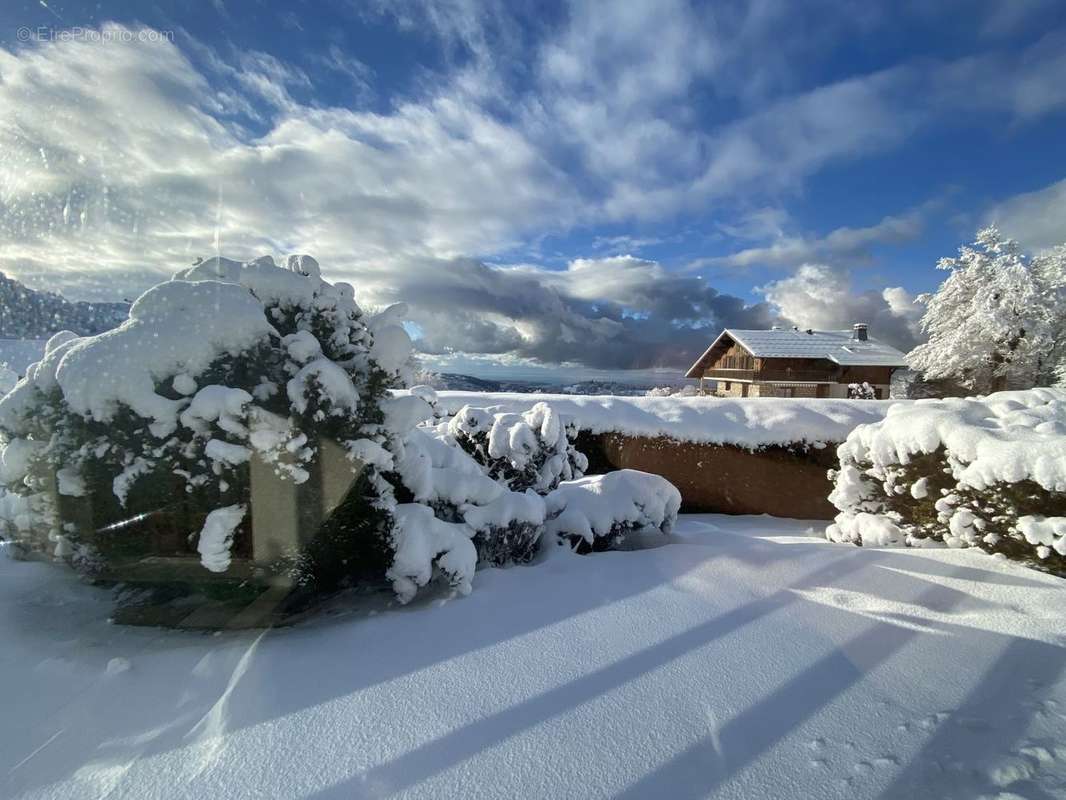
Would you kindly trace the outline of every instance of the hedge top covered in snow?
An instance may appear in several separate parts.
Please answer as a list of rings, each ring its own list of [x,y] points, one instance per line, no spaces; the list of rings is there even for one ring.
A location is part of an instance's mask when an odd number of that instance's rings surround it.
[[[71,409],[99,421],[110,421],[121,405],[152,422],[156,434],[163,437],[173,430],[184,402],[161,396],[156,390],[160,382],[174,377],[178,394],[191,394],[197,387],[195,379],[222,354],[236,355],[278,334],[272,323],[280,317],[267,318],[263,306],[302,307],[339,313],[342,317],[360,313],[350,284],[322,281],[318,264],[310,256],[290,256],[286,267],[278,267],[269,256],[243,263],[220,257],[205,260],[147,291],[130,307],[129,318],[117,328],[95,336],[81,338],[64,331],[49,340],[42,361],[27,368],[26,376],[0,404],[0,426],[17,432],[25,428],[24,418],[38,399],[35,391],[48,392],[58,385]],[[304,365],[288,392],[301,398],[310,377],[335,394],[337,410],[354,409],[354,387],[338,366],[323,358],[319,343],[305,330],[283,341],[294,361]],[[410,352],[410,341],[394,317],[401,316],[406,307],[399,305],[365,321],[375,333],[369,356],[389,374],[401,370]],[[335,335],[346,336],[346,328]]]
[[[1066,492],[1066,389],[1032,389],[996,393],[985,397],[930,400],[894,404],[881,424],[858,427],[838,449],[841,462],[870,462],[876,466],[907,463],[913,455],[936,452],[942,445],[957,466],[954,470],[958,482],[976,489],[983,489],[995,483],[1014,483],[1029,479],[1050,491]]]
[[[702,397],[632,397],[442,391],[437,394],[440,410],[455,415],[464,405],[487,406],[496,411],[523,412],[539,402],[545,402],[578,428],[596,433],[615,432],[638,436],[663,436],[686,442],[737,445],[750,448],[801,442],[813,444],[844,441],[857,425],[881,421],[894,401],[765,398],[753,399]]]

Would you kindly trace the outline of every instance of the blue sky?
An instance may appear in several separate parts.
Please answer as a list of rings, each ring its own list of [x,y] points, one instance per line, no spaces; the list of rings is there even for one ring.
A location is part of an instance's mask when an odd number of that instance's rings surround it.
[[[920,310],[913,297],[938,285],[937,263],[991,221],[1035,251],[1066,239],[1066,6],[1060,2],[738,2],[691,4],[677,0],[525,5],[464,0],[402,2],[6,3],[0,53],[0,269],[75,297],[128,297],[199,256],[312,253],[332,277],[351,281],[366,306],[408,301],[411,327],[432,364],[513,369],[567,363],[608,370],[682,366],[719,327],[786,323],[835,328],[860,319],[901,348],[915,343]]]

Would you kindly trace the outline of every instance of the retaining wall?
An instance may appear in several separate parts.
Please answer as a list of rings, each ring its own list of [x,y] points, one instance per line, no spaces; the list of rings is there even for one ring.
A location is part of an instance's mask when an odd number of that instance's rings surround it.
[[[583,431],[576,445],[590,458],[589,473],[601,473],[616,469],[630,468],[658,474],[671,481],[681,492],[684,512],[708,512],[732,514],[767,514],[775,516],[811,519],[832,519],[837,511],[826,499],[832,487],[825,473],[837,465],[835,443],[819,448],[798,445],[791,447],[773,445],[753,450],[731,445],[703,444],[678,441],[667,437],[643,437],[616,433],[594,434]]]

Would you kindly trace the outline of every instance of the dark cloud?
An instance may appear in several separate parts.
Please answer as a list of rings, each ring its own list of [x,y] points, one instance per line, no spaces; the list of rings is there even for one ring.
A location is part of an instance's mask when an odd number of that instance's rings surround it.
[[[530,267],[496,267],[472,259],[418,260],[389,275],[367,275],[375,302],[405,301],[410,304],[411,318],[422,331],[416,345],[430,355],[457,352],[504,354],[550,363],[575,362],[598,368],[619,369],[689,366],[724,326],[765,327],[773,320],[767,304],[746,305],[742,299],[720,293],[693,276],[671,274],[653,262],[624,257],[573,262],[566,270],[553,271]]]

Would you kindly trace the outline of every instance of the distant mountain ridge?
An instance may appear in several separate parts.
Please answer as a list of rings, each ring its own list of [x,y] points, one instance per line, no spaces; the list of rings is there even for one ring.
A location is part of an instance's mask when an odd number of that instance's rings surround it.
[[[130,306],[128,303],[71,301],[53,292],[34,290],[0,272],[0,338],[19,339],[42,339],[62,330],[69,330],[81,336],[97,334],[115,327],[127,319]]]

